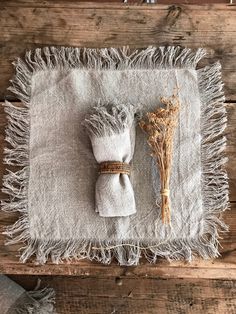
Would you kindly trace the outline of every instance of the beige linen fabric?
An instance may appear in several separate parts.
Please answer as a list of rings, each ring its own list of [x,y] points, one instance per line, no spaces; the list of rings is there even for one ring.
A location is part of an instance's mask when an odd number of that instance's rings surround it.
[[[219,64],[196,71],[196,64],[205,53],[201,49],[194,53],[189,50],[176,47],[151,48],[131,54],[125,49],[83,50],[68,48],[47,48],[27,55],[26,62],[18,61],[18,74],[13,89],[25,103],[25,112],[21,111],[24,134],[28,135],[21,150],[7,152],[6,161],[10,163],[15,160],[24,167],[23,173],[18,173],[18,177],[24,184],[18,204],[11,201],[3,204],[5,210],[11,210],[19,206],[24,215],[17,231],[15,226],[6,231],[15,241],[24,240],[28,242],[20,260],[25,261],[34,253],[39,263],[45,263],[50,256],[54,262],[73,257],[95,259],[108,264],[114,255],[120,264],[133,265],[138,263],[142,251],[150,261],[155,261],[157,256],[163,256],[169,259],[191,259],[195,253],[205,258],[218,256],[217,229],[226,227],[217,217],[218,213],[227,208],[228,194],[227,176],[221,166],[225,161],[222,154],[226,139],[222,136],[226,121]],[[141,114],[154,110],[160,103],[160,96],[168,97],[172,95],[177,86],[181,107],[175,139],[172,174],[170,188],[172,209],[171,214],[171,226],[162,225],[160,214],[160,210],[156,203],[159,199],[160,185],[158,172],[150,154],[145,135],[137,126],[136,133],[135,148],[130,179],[136,200],[136,214],[125,217],[100,217],[95,210],[95,186],[97,178],[97,162],[94,156],[89,137],[81,124],[91,108],[97,105],[98,100],[102,103],[142,104]],[[5,179],[8,184],[13,175],[9,174]],[[12,118],[21,124],[18,114]],[[6,183],[5,193],[9,190]],[[8,111],[12,106],[7,104]],[[130,211],[135,212],[131,206]]]
[[[55,300],[55,291],[51,288],[46,288],[39,290],[30,291],[28,292],[23,288],[19,285],[6,276],[0,274],[0,296],[1,314],[52,314],[56,314],[54,306]]]
[[[135,144],[135,115],[138,105],[134,106],[127,104],[119,104],[113,105],[107,104],[95,107],[82,123],[90,137],[94,156],[98,164],[105,162],[112,162],[116,161],[130,164],[133,156]],[[136,213],[136,209],[134,193],[128,174],[120,173],[107,174],[101,173],[97,179],[95,187],[95,210],[101,217],[124,217]]]

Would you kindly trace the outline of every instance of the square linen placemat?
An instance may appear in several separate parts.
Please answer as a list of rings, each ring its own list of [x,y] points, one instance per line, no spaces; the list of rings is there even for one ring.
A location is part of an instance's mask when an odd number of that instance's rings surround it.
[[[2,202],[2,209],[6,211],[18,211],[21,215],[18,221],[6,230],[10,243],[24,242],[20,259],[24,263],[33,255],[38,263],[45,263],[50,257],[55,264],[64,260],[85,258],[98,260],[103,263],[110,263],[114,256],[121,265],[137,265],[142,254],[151,262],[155,262],[158,255],[170,259],[180,259],[191,260],[194,254],[206,259],[218,256],[218,231],[227,229],[219,214],[228,207],[228,178],[223,166],[226,160],[223,152],[226,142],[223,132],[226,125],[226,113],[222,88],[220,64],[218,63],[196,70],[196,65],[205,54],[204,49],[199,49],[195,52],[177,47],[151,47],[130,52],[128,48],[90,49],[48,47],[27,52],[25,60],[19,60],[15,63],[16,71],[10,90],[14,92],[22,102],[22,107],[6,102],[5,107],[9,122],[6,131],[6,140],[10,145],[5,150],[5,161],[8,165],[21,166],[17,172],[9,170],[3,180],[3,191],[10,197]],[[100,103],[141,104],[140,115],[153,110],[160,105],[160,97],[169,97],[177,87],[181,107],[175,139],[172,172],[170,185],[172,213],[171,226],[162,224],[160,210],[156,203],[160,193],[159,175],[150,153],[145,134],[137,126],[136,131],[135,148],[130,178],[134,191],[137,214],[125,217],[100,217],[95,210],[94,192],[97,175],[97,164],[92,152],[90,140],[81,124],[90,109]]]

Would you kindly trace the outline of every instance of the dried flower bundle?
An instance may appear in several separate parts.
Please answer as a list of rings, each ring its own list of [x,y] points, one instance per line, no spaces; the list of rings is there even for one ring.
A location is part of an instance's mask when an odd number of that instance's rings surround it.
[[[163,97],[160,99],[163,106],[157,108],[155,112],[148,112],[146,115],[147,118],[146,121],[141,121],[139,125],[146,132],[148,136],[148,140],[147,141],[152,151],[151,156],[156,159],[157,166],[159,170],[160,174],[161,186],[161,206],[162,222],[170,224],[171,216],[170,199],[169,195],[170,193],[169,188],[171,168],[172,162],[173,142],[175,130],[178,122],[178,118],[179,108],[180,107],[178,98],[174,95],[168,99]]]

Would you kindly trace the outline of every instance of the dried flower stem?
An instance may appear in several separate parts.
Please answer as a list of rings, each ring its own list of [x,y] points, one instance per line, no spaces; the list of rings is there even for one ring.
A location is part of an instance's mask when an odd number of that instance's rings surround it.
[[[162,202],[161,206],[162,222],[170,224],[171,218],[171,213],[170,205],[169,188],[171,168],[172,162],[173,142],[175,130],[178,120],[179,106],[179,102],[177,97],[174,94],[171,98],[166,98],[162,97],[160,100],[164,107],[158,107],[155,112],[148,112],[146,115],[148,121],[141,121],[139,124],[142,129],[148,134],[148,139],[147,141],[152,151],[151,156],[156,159],[156,162],[160,173],[161,187],[161,198]]]

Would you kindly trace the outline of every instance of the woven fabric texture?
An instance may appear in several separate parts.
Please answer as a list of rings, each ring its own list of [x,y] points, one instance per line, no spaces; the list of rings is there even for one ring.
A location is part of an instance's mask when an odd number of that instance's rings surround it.
[[[9,119],[9,123],[6,133],[6,139],[12,147],[6,149],[5,163],[21,166],[20,170],[15,173],[10,171],[4,178],[4,192],[9,194],[9,199],[2,202],[3,211],[21,211],[21,219],[7,229],[6,234],[11,238],[8,243],[25,242],[20,261],[25,262],[31,255],[35,255],[38,263],[44,263],[50,258],[56,263],[72,258],[90,258],[108,264],[114,256],[121,265],[137,265],[143,252],[149,261],[154,262],[158,256],[174,259],[182,259],[191,260],[195,254],[205,258],[218,257],[218,231],[228,229],[218,216],[228,205],[228,180],[223,165],[226,160],[223,152],[226,142],[223,133],[226,123],[226,115],[219,63],[196,71],[196,65],[205,54],[204,50],[200,49],[195,52],[177,47],[151,47],[138,51],[130,52],[127,48],[115,49],[94,49],[56,48],[50,47],[27,53],[25,61],[18,60],[16,64],[17,73],[11,89],[21,100],[24,106],[19,108],[7,102],[6,109]],[[177,88],[180,105],[180,110],[178,126],[175,133],[173,162],[170,186],[171,210],[171,225],[163,225],[158,204],[160,197],[160,183],[157,168],[150,154],[145,135],[137,125],[130,145],[134,147],[130,185],[133,190],[136,206],[124,204],[127,212],[136,213],[126,217],[101,217],[95,210],[95,187],[98,176],[97,161],[94,156],[90,138],[82,124],[90,109],[102,103],[138,105],[140,115],[153,110],[160,105],[160,97],[171,97]],[[130,150],[127,157],[129,162],[132,154]],[[99,212],[108,210],[100,207]],[[112,144],[116,147],[116,138]],[[128,139],[124,136],[121,142]]]

